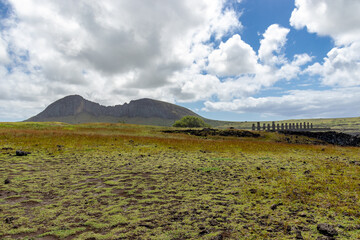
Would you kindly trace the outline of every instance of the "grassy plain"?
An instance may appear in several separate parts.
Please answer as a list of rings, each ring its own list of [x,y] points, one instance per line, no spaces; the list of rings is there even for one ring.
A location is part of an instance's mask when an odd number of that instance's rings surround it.
[[[199,137],[182,134],[167,134],[160,132],[166,128],[120,124],[93,124],[71,125],[59,123],[0,123],[0,239],[203,239],[293,239],[300,233],[304,239],[315,239],[322,235],[316,230],[317,223],[327,223],[335,226],[338,233],[337,239],[360,239],[360,148],[328,145],[311,145],[311,140],[301,137],[287,137],[273,133],[262,132],[259,138],[209,137]],[[31,152],[28,156],[15,156],[16,149]],[[287,138],[292,138],[290,145]]]

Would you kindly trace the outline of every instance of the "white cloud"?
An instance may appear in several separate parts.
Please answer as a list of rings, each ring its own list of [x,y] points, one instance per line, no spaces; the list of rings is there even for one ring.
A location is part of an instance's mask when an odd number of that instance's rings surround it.
[[[199,72],[205,69],[207,56],[213,50],[209,41],[212,36],[220,40],[224,35],[243,28],[238,19],[240,15],[233,10],[224,8],[225,4],[223,0],[208,1],[204,0],[194,1],[187,0],[183,1],[120,1],[106,0],[102,1],[88,0],[71,1],[41,0],[29,0],[25,1],[9,0],[12,10],[10,17],[2,22],[7,25],[0,33],[7,38],[0,37],[0,64],[2,64],[2,77],[0,81],[0,90],[9,92],[0,97],[10,99],[23,99],[23,107],[27,104],[27,96],[31,95],[38,100],[39,105],[50,102],[66,95],[77,93],[107,103],[113,104],[143,97],[150,97],[166,100],[170,99],[174,100],[174,96],[169,96],[169,90],[178,86],[173,76],[188,69],[195,69]],[[190,91],[191,86],[196,87],[204,83],[200,78],[197,83],[192,85],[193,80],[183,84],[184,90]],[[11,67],[9,72],[3,65],[7,60]],[[13,54],[9,57],[6,50],[10,50]],[[11,102],[15,106],[20,106],[19,102]],[[196,95],[193,99],[200,98]]]
[[[5,64],[9,63],[9,59],[10,60],[8,55],[7,48],[7,44],[0,35],[0,64]]]
[[[344,87],[359,86],[360,84],[360,42],[356,42],[347,47],[336,47],[331,50],[327,55],[327,56],[324,60],[324,64],[316,63],[308,67],[307,72],[312,75],[320,75],[323,84],[330,86],[340,86]]]
[[[263,89],[267,89],[282,79],[293,80],[303,73],[303,66],[312,61],[312,57],[305,53],[296,55],[291,59],[286,58],[284,52],[288,34],[290,30],[275,24],[270,25],[262,36],[258,53],[239,36],[243,27],[239,19],[242,14],[231,9],[225,0],[171,1],[81,0],[77,1],[65,0],[8,0],[13,10],[8,19],[1,21],[4,26],[0,33],[0,104],[8,104],[4,111],[17,110],[13,117],[20,116],[24,119],[38,112],[39,108],[65,95],[72,94],[79,94],[106,105],[111,105],[143,97],[148,97],[173,102],[207,101],[206,108],[210,110],[229,110],[240,111],[257,109],[261,106],[272,107],[274,112],[282,113],[282,109],[273,106],[276,101],[299,99],[316,101],[311,97],[304,98],[298,91],[279,98],[252,99],[251,96]],[[344,87],[359,85],[360,54],[359,41],[358,1],[297,0],[295,9],[291,18],[291,25],[298,29],[306,27],[312,32],[333,37],[338,45],[328,54],[323,63],[315,63],[305,71],[311,75],[320,75],[322,83],[329,86]],[[334,97],[340,96],[340,90],[334,90]],[[293,103],[291,107],[302,109],[300,105]],[[322,12],[327,16],[319,17]],[[248,107],[241,105],[242,100]],[[358,96],[352,92],[353,98]]]
[[[287,40],[287,34],[288,34],[290,30],[286,28],[281,27],[277,24],[274,24],[269,26],[263,35],[264,38],[260,41],[260,47],[258,53],[260,60],[264,63],[270,65],[274,65],[284,63],[284,56],[280,54]],[[276,55],[273,53],[279,54],[281,55]]]
[[[295,90],[278,97],[253,98],[251,94],[236,95],[216,101],[209,100],[205,102],[205,111],[230,111],[242,113],[249,112],[275,117],[299,117],[297,118],[352,116],[360,115],[360,111],[352,107],[360,104],[359,86],[360,82],[360,14],[360,2],[353,0],[338,1],[324,0],[296,0],[296,8],[292,14],[290,24],[297,29],[307,27],[308,31],[323,36],[331,36],[337,45],[325,57],[323,63],[319,62],[313,64],[304,71],[303,66],[311,62],[313,58],[307,54],[301,54],[295,55],[292,61],[287,60],[282,52],[286,43],[289,30],[276,24],[271,25],[264,33],[258,53],[260,64],[263,70],[261,75],[259,70],[253,79],[256,84],[255,92],[270,86],[280,79],[292,80],[297,78],[299,74],[307,73],[311,75],[319,75],[321,83],[334,88],[326,91],[317,90]],[[236,90],[226,90],[230,93]],[[241,82],[241,78],[236,81]]]
[[[322,36],[329,36],[333,38],[338,45],[347,44],[360,40],[360,1],[356,0],[296,0],[295,3],[296,7],[292,13],[290,20],[290,24],[297,29],[300,29],[306,27],[309,32],[318,34]]]
[[[355,114],[360,115],[360,109],[354,109],[354,106],[358,106],[360,103],[360,88],[340,88],[326,91],[302,90],[291,91],[287,94],[279,97],[248,98],[236,99],[230,102],[213,102],[209,101],[205,102],[205,106],[204,110],[209,111],[230,111],[242,113],[257,113],[265,116],[288,117],[307,118],[330,117],[347,116]]]
[[[236,34],[227,40],[224,44],[222,41],[218,49],[214,50],[208,57],[209,61],[208,70],[212,73],[221,76],[236,76],[242,74],[252,74],[256,73],[257,57],[251,46],[245,43],[238,34]]]
[[[275,71],[275,76],[279,79],[284,79],[289,80],[297,78],[297,76],[303,72],[301,67],[306,64],[312,61],[312,57],[307,54],[297,54],[296,56],[295,54],[293,61],[292,60],[289,64],[287,60],[283,60],[287,62],[279,68],[279,69]]]
[[[298,29],[306,27],[309,32],[316,33],[321,36],[328,36],[335,40],[336,46],[328,52],[327,57],[325,57],[323,63],[315,63],[305,71],[311,75],[319,75],[323,84],[328,86],[347,87],[360,85],[360,1],[354,0],[345,0],[341,1],[333,0],[296,0],[296,7],[293,12],[290,19],[290,24]]]

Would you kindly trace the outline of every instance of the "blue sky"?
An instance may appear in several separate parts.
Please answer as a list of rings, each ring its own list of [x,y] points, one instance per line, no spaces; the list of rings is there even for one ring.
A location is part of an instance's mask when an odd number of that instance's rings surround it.
[[[154,1],[150,4],[148,0],[124,1],[105,0],[100,2],[91,0],[67,1],[45,0],[0,0],[1,25],[0,38],[0,121],[17,121],[26,119],[38,113],[53,101],[71,94],[79,94],[88,99],[106,105],[114,105],[145,97],[171,102],[190,108],[205,117],[222,120],[241,121],[360,116],[360,109],[354,109],[360,102],[359,88],[360,78],[360,2],[353,0],[242,0]]]

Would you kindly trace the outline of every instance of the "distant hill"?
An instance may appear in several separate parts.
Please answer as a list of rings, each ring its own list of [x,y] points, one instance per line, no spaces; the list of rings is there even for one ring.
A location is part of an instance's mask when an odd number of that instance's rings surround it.
[[[39,122],[56,121],[74,124],[75,123],[104,122],[118,123],[119,122],[150,125],[170,126],[177,120],[189,115],[201,117],[200,116],[188,109],[177,105],[161,101],[145,98],[131,101],[122,105],[108,106],[103,106],[97,103],[89,101],[78,95],[71,95],[58,100],[51,104],[43,111],[37,115],[25,120],[29,122]]]

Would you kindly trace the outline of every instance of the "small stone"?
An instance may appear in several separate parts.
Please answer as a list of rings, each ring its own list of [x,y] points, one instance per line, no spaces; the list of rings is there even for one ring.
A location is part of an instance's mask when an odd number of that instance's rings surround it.
[[[5,217],[5,222],[6,224],[10,224],[16,219],[13,217],[8,217],[6,219]]]
[[[274,204],[270,207],[273,211],[274,210],[279,206],[283,205],[283,203],[276,203],[278,204]]]
[[[249,189],[250,193],[255,194],[257,191],[257,189],[250,189],[250,191]]]
[[[9,179],[5,179],[4,184],[9,184],[11,181]]]
[[[301,233],[301,231],[297,230],[299,231],[296,231],[295,235],[296,233],[295,239],[299,240],[303,240],[304,239]]]
[[[211,233],[206,229],[205,229],[203,230],[198,234],[201,236]]]
[[[346,227],[340,224],[338,224],[337,227],[340,228],[344,229]]]
[[[29,152],[22,151],[20,150],[16,150],[16,156],[27,156],[27,155],[31,153]]]
[[[210,239],[213,240],[222,240],[225,238],[221,235],[218,235],[212,238]]]
[[[338,233],[334,227],[335,226],[333,226],[329,224],[323,223],[321,223],[317,225],[317,230],[322,234],[327,236],[332,237],[336,235],[338,235]]]
[[[350,164],[352,164],[360,166],[360,161],[350,161]]]

